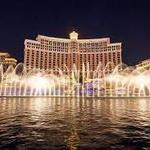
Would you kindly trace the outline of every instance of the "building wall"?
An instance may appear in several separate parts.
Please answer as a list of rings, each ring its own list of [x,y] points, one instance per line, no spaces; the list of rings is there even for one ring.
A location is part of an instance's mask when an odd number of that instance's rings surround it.
[[[137,64],[136,67],[138,69],[142,69],[149,70],[150,68],[150,59],[146,59],[148,60],[145,60]]]
[[[36,39],[37,40],[32,40],[26,39],[25,41],[24,58],[24,62],[28,70],[35,68],[37,68],[47,70],[58,70],[58,68],[64,71],[67,71],[66,67],[70,70],[72,69],[74,64],[78,70],[83,70],[84,67],[86,71],[87,70],[94,71],[101,62],[105,67],[109,62],[114,63],[114,65],[116,65],[122,63],[121,50],[121,43],[110,43],[110,39],[108,38],[92,39],[82,39],[74,38],[70,37],[70,39],[66,39],[49,37],[38,35]],[[111,66],[109,66],[107,71],[111,73]],[[76,33],[70,33],[73,34],[78,34]]]
[[[9,53],[1,52],[0,53],[0,64],[4,65],[3,66],[3,70],[4,72],[9,68],[7,67],[11,66],[15,67],[17,63],[17,60],[14,58],[10,57],[10,54]]]

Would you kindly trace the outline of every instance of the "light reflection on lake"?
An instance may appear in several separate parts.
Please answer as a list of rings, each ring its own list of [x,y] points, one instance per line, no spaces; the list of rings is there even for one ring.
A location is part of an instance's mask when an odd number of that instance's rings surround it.
[[[78,150],[82,149],[86,150],[111,149],[127,149],[131,150],[138,149],[150,149],[150,99],[94,99],[90,98],[86,99],[68,98],[0,98],[0,149],[17,149],[21,150],[27,149],[64,150]]]

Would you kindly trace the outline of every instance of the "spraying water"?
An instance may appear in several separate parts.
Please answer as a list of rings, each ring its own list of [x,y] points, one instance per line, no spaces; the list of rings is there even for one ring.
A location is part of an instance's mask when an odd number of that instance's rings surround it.
[[[82,71],[79,71],[75,65],[73,67],[71,71],[65,66],[66,70],[64,71],[58,68],[54,70],[46,70],[34,69],[27,71],[26,67],[21,63],[14,68],[10,65],[5,73],[3,70],[3,65],[0,66],[0,96],[46,96],[79,97],[79,96],[86,97],[150,97],[150,70],[139,70],[132,67],[128,67],[127,65],[123,64],[118,65],[114,67],[113,63],[109,63],[105,66],[101,63],[97,66],[96,70],[91,72],[89,68],[89,64],[83,66]],[[110,68],[112,70],[110,74],[109,72]]]

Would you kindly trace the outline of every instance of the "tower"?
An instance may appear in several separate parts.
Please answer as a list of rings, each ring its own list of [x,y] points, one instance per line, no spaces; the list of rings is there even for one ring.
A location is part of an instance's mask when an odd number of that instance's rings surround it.
[[[77,33],[74,31],[69,34],[70,36],[70,42],[69,46],[70,44],[68,52],[69,54],[68,64],[70,71],[75,63],[77,70],[81,69],[80,68],[80,55],[79,48],[78,37],[78,33]]]

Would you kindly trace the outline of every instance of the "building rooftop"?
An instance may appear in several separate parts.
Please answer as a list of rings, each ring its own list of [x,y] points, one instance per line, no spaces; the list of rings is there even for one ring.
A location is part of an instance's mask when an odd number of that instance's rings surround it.
[[[78,40],[80,42],[92,42],[97,41],[95,42],[100,41],[108,41],[106,42],[110,43],[110,38],[108,37],[104,38],[100,38],[88,39],[78,39],[79,34],[76,32],[74,31],[70,33],[69,36],[71,38],[63,38],[51,37],[43,35],[41,35],[39,34],[36,39],[38,41],[42,39],[51,40],[56,40],[65,42],[69,42],[71,40]],[[37,42],[34,40],[30,40],[30,42]]]
[[[10,54],[6,52],[0,52],[0,56],[10,56]]]

